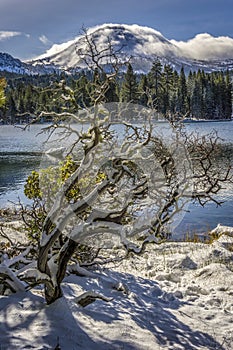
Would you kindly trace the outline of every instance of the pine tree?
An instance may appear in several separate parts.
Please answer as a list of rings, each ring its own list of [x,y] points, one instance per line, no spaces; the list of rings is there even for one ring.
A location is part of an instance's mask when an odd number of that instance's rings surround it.
[[[7,97],[6,104],[7,110],[7,114],[11,116],[14,121],[17,111],[16,105],[13,97],[12,94],[8,94]]]
[[[115,102],[119,102],[118,88],[118,84],[116,80],[116,78],[114,78],[114,80],[109,81],[108,84],[107,89],[105,93],[105,102],[108,103]],[[106,81],[106,73],[102,73],[102,81]]]
[[[135,75],[132,67],[131,64],[128,64],[127,72],[126,73],[124,77],[124,79],[121,90],[121,101],[124,102],[128,102],[137,103],[138,101],[138,88],[136,79],[136,75]]]
[[[140,80],[139,83],[138,88],[139,96],[138,100],[139,104],[144,105],[142,106],[147,106],[148,104],[148,93],[149,89],[147,76],[146,75],[142,75]]]
[[[204,98],[205,110],[205,114],[204,118],[207,119],[213,119],[214,111],[214,91],[213,86],[214,88],[214,83],[211,75],[206,75],[205,73],[205,79]]]
[[[170,112],[170,108],[171,96],[173,88],[173,70],[171,66],[169,65],[165,65],[164,68],[161,79],[162,86],[161,101],[162,103],[161,110],[164,115],[166,115]]]
[[[33,100],[33,96],[32,87],[30,84],[26,86],[24,96],[24,106],[25,112],[32,113],[34,112]]]
[[[232,86],[231,79],[229,71],[226,72],[226,76],[225,81],[226,81],[225,98],[225,118],[227,119],[231,118],[232,114]]]
[[[89,107],[91,103],[90,95],[91,91],[90,81],[89,81],[87,76],[83,73],[77,81],[76,83],[75,96],[77,103],[82,107]]]
[[[178,91],[177,93],[178,87],[179,75],[177,71],[175,69],[173,73],[172,83],[172,87],[170,99],[170,113],[173,114],[173,115],[177,113],[177,111]]]
[[[159,113],[161,110],[161,96],[162,76],[162,65],[160,61],[158,60],[154,62],[150,71],[148,74],[148,80],[151,92],[151,96],[153,103],[152,107],[156,108]]]
[[[177,101],[177,110],[183,118],[183,116],[185,116],[188,111],[187,108],[187,90],[186,79],[184,71],[184,69],[182,66],[180,73],[178,82]]]

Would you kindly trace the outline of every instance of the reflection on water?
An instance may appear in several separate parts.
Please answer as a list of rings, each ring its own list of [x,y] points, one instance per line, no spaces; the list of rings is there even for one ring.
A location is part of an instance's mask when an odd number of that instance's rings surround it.
[[[40,153],[13,153],[13,152],[9,154],[0,152],[0,162],[1,166],[0,171],[0,206],[2,207],[6,206],[8,201],[16,201],[19,196],[25,203],[26,199],[23,192],[23,187],[26,179],[29,173],[39,167],[40,161]]]
[[[26,200],[23,191],[24,184],[27,177],[33,169],[36,169],[40,163],[41,154],[43,150],[43,141],[45,141],[47,137],[46,135],[41,135],[37,137],[38,132],[42,129],[40,125],[35,125],[29,128],[31,129],[25,131],[19,128],[9,125],[0,126],[0,207],[8,206],[12,205],[8,201],[18,202],[18,196],[24,203]]]
[[[222,202],[220,206],[214,203],[207,203],[203,208],[197,203],[193,204],[192,202],[189,206],[188,212],[184,216],[182,222],[179,226],[176,227],[175,232],[176,234],[185,233],[183,234],[192,233],[203,233],[208,231],[214,228],[219,224],[229,226],[233,226],[233,184],[228,182],[227,184],[223,183],[221,191],[214,197],[218,202]],[[226,171],[229,165],[233,166],[233,143],[229,144],[227,139],[227,143],[219,145],[217,154],[213,163],[217,169],[221,169],[221,167],[223,171]],[[231,175],[233,175],[233,171],[231,169]]]
[[[218,135],[222,140],[222,142],[227,143],[232,143],[233,141],[233,121],[225,121],[221,122],[207,122],[189,123],[185,124],[185,127],[188,132],[196,131],[197,132],[201,134],[199,135],[207,134],[214,130],[217,131]]]
[[[204,208],[199,206],[198,204],[190,204],[189,208],[189,212],[186,213],[180,225],[176,227],[175,231],[175,235],[184,235],[187,233],[203,233],[208,231],[216,227],[219,223],[223,225],[229,226],[233,226],[233,198],[231,195],[231,199],[225,202],[220,206],[218,207],[212,203],[207,204]],[[233,195],[232,191],[231,194]]]
[[[41,129],[42,125],[33,125],[28,132],[11,126],[0,126],[0,208],[9,205],[9,200],[16,203],[18,196],[24,203],[26,200],[23,191],[25,180],[32,170],[39,168],[43,149],[43,142],[47,139],[47,135],[36,136]],[[188,231],[203,232],[214,227],[219,223],[233,226],[233,187],[229,186],[221,191],[220,199],[226,201],[222,206],[217,208],[215,204],[208,204],[203,208],[196,204],[190,204],[189,211],[185,215],[182,221],[175,231],[177,235]],[[225,138],[225,143],[232,144],[222,148],[222,155],[228,154],[233,165],[233,145],[232,141],[233,129],[233,122],[222,122],[214,123],[209,123],[191,124],[185,125],[188,131],[198,130],[201,133],[207,133],[216,128],[219,132],[219,136]],[[58,147],[63,146],[58,143]]]

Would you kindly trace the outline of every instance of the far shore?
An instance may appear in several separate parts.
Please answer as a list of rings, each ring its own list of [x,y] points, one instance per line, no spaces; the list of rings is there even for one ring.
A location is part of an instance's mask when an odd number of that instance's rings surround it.
[[[199,123],[218,122],[232,122],[233,120],[233,116],[232,118],[226,119],[206,119],[190,118],[186,118],[181,122],[185,123]],[[52,123],[51,121],[45,122],[40,122],[18,123],[5,123],[0,121],[0,126],[14,126],[19,127],[37,125],[47,125]],[[157,120],[152,120],[152,122],[165,123],[166,123],[169,121],[165,119],[159,119]],[[132,123],[144,123],[144,120],[131,120]],[[90,123],[84,122],[81,123],[84,124],[88,124]],[[115,120],[115,122],[120,122],[119,120]]]

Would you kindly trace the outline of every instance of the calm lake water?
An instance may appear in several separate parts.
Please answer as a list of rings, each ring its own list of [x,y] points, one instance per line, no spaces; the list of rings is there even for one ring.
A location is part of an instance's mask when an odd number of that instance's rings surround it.
[[[42,125],[35,125],[31,126],[30,130],[24,131],[17,127],[2,125],[0,128],[0,208],[11,206],[20,198],[22,202],[27,203],[28,201],[23,192],[25,180],[32,170],[39,169],[44,148],[43,143],[47,139],[47,135],[42,135],[36,136],[41,129]],[[179,225],[175,228],[175,232],[178,236],[188,231],[191,232],[203,232],[214,227],[219,223],[233,226],[233,186],[222,191],[220,197],[226,201],[222,206],[217,208],[212,204],[208,204],[204,209],[198,205],[189,204],[189,212],[185,213]],[[187,131],[192,131],[196,130],[201,134],[206,134],[213,130],[217,130],[220,137],[224,139],[223,143],[229,143],[233,145],[233,121],[229,122],[207,122],[186,124]],[[56,147],[61,147],[58,143]]]

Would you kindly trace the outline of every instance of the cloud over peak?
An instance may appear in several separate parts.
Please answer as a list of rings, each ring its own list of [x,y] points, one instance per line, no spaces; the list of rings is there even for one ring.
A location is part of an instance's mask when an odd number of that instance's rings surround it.
[[[205,60],[226,59],[233,58],[233,39],[227,36],[223,36],[215,37],[207,33],[201,33],[203,34],[198,34],[193,38],[187,41],[182,41],[170,40],[170,42],[179,48],[183,56],[193,59],[201,60]]]

